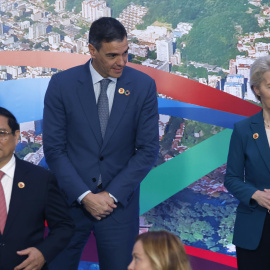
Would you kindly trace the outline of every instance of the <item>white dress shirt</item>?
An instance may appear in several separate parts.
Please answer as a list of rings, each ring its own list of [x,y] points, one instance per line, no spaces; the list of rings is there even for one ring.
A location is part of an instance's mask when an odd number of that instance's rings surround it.
[[[13,182],[15,169],[16,161],[14,155],[12,155],[12,157],[8,163],[1,168],[1,171],[5,173],[5,174],[1,180],[4,192],[6,203],[7,212],[8,214],[11,197]]]
[[[266,132],[269,145],[270,147],[270,129],[266,128]]]
[[[95,69],[92,65],[92,64],[91,60],[89,64],[90,69],[90,73],[92,78],[93,85],[95,97],[96,98],[96,102],[97,104],[98,100],[100,93],[100,81],[104,79]],[[111,113],[111,111],[113,103],[115,91],[116,88],[117,78],[110,77],[106,78],[111,80],[111,81],[108,86],[107,91],[108,100],[109,104],[109,113]],[[89,193],[92,192],[89,190],[85,192],[78,198],[78,202],[81,203],[82,199]],[[109,193],[109,196],[114,199],[115,202],[119,202],[118,201],[113,195]]]
[[[90,63],[90,71],[92,78],[94,90],[96,101],[97,104],[100,93],[100,84],[99,82],[104,79],[94,68],[91,63],[91,60]],[[108,100],[109,104],[109,113],[110,113],[112,108],[114,97],[117,80],[117,78],[110,77],[106,78],[111,80],[111,81],[108,86],[107,91]]]

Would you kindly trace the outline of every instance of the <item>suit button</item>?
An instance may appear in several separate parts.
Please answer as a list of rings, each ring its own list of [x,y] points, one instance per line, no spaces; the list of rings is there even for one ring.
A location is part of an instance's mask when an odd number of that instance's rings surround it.
[[[96,182],[96,178],[92,178],[92,181],[95,182]]]
[[[105,160],[104,159],[101,155],[100,160],[101,161]]]

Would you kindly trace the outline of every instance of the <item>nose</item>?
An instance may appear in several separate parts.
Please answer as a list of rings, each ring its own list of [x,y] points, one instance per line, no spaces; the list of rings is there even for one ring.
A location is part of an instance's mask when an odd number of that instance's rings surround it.
[[[134,270],[134,260],[132,260],[128,267],[128,270]]]
[[[125,66],[127,59],[127,57],[125,56],[120,55],[117,60],[117,65],[122,67]]]

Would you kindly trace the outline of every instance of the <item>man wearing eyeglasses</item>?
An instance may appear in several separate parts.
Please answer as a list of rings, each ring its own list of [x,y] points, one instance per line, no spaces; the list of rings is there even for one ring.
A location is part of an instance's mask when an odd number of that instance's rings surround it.
[[[9,111],[0,106],[0,269],[5,270],[36,269],[34,270],[48,269],[48,265],[68,243],[73,233],[73,224],[70,218],[67,214],[67,207],[64,199],[58,189],[55,178],[52,173],[40,167],[19,159],[13,154],[20,135],[19,126],[14,116]],[[50,230],[49,234],[44,240],[45,222],[46,219]]]

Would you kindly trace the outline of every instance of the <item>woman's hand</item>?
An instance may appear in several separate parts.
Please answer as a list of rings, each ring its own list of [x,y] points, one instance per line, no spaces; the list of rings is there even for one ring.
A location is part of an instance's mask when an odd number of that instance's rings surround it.
[[[264,189],[264,191],[257,190],[252,196],[252,199],[256,200],[259,205],[270,210],[270,189]]]

